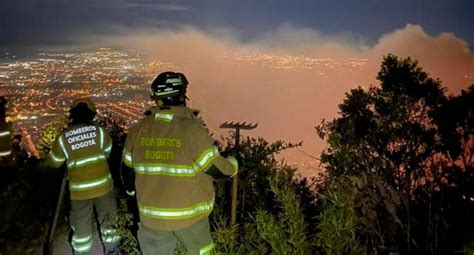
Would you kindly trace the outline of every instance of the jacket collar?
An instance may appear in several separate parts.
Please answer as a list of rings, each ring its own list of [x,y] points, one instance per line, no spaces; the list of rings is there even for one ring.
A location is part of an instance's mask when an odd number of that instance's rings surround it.
[[[155,116],[155,120],[161,120],[167,122],[171,122],[175,117],[182,118],[194,118],[198,115],[199,111],[199,110],[194,109],[182,106],[179,106],[163,107],[156,106],[149,109],[150,114]]]

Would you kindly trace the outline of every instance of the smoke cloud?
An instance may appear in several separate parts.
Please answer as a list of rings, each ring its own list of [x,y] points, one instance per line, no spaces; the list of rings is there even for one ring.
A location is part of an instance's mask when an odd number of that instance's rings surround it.
[[[103,46],[115,46],[147,52],[153,59],[174,63],[180,71],[186,74],[190,82],[190,89],[191,106],[202,110],[204,118],[213,133],[222,134],[218,129],[219,124],[225,121],[243,121],[259,123],[258,128],[250,132],[243,132],[242,135],[261,136],[272,141],[278,139],[293,142],[304,141],[301,149],[285,154],[286,162],[310,162],[311,158],[306,153],[317,157],[326,144],[316,136],[314,128],[323,119],[331,119],[337,116],[338,105],[350,89],[359,86],[377,85],[375,78],[384,55],[392,53],[401,57],[411,57],[418,60],[420,65],[434,78],[439,78],[448,89],[448,93],[456,93],[474,83],[474,57],[466,42],[450,33],[444,33],[434,36],[428,35],[420,26],[410,25],[382,36],[375,45],[365,45],[353,34],[323,35],[313,29],[297,28],[288,23],[251,41],[242,42],[231,30],[219,29],[209,32],[189,27],[171,30],[148,29],[137,31],[122,31],[121,36],[107,37],[94,37],[94,43]],[[301,171],[305,176],[310,170],[314,172],[314,165]]]

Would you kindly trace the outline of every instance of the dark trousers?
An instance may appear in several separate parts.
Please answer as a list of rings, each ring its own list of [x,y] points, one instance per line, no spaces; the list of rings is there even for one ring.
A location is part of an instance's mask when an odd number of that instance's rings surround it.
[[[143,255],[173,255],[178,239],[186,249],[186,254],[191,255],[207,255],[211,254],[214,246],[211,235],[208,217],[205,217],[188,228],[175,231],[162,231],[153,229],[140,225],[138,232],[138,237]]]
[[[111,244],[118,243],[120,238],[115,227],[115,220],[117,212],[117,206],[112,190],[106,194],[98,198],[83,200],[71,200],[71,206],[70,219],[71,227],[74,232],[71,243],[76,253],[87,254],[92,248],[92,225],[94,217],[94,206],[96,210],[100,227],[101,237],[104,244]]]

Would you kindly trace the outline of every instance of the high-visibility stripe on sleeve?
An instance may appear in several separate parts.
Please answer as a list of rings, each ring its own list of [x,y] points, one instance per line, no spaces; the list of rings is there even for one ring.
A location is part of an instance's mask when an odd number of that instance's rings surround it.
[[[8,130],[0,132],[0,137],[9,136],[11,135],[11,132]]]
[[[64,163],[65,159],[65,158],[58,156],[52,151],[50,151],[49,155],[51,158],[55,163],[60,164]]]
[[[199,254],[202,255],[209,255],[211,254],[213,249],[214,249],[214,245],[215,246],[213,242],[211,242],[211,243],[201,248],[200,247]]]
[[[213,147],[208,149],[204,151],[198,159],[195,164],[195,168],[197,172],[198,172],[207,167],[212,161],[214,159],[219,155],[219,151],[218,151],[217,147],[213,146]]]
[[[126,150],[124,150],[123,161],[125,165],[131,168],[133,167],[133,164],[132,157],[131,153]]]
[[[101,178],[92,181],[84,182],[71,182],[70,185],[70,190],[73,191],[81,191],[93,189],[101,187],[110,183],[112,179],[110,173],[105,176]]]
[[[59,141],[61,149],[62,149],[66,159],[70,158],[69,157],[69,155],[68,154],[62,138],[62,134],[59,138]]]
[[[11,150],[6,150],[8,151],[0,151],[0,156],[4,157],[5,156],[9,156],[11,154]]]
[[[102,151],[104,149],[103,145],[104,147],[104,135],[103,130],[100,126],[99,128],[100,136],[100,147]]]
[[[106,147],[104,151],[106,152],[104,153],[110,154],[110,153],[112,149],[112,143],[111,143],[107,146],[109,147]]]
[[[227,159],[232,165],[234,169],[233,174],[232,172],[231,176],[235,176],[238,172],[238,161],[233,157],[228,157]]]
[[[198,215],[203,214],[207,214],[211,212],[213,208],[214,204],[214,200],[211,201],[199,203],[190,207],[182,208],[160,208],[139,204],[139,211],[143,216],[152,218],[170,220],[185,219],[192,218]]]
[[[162,175],[182,177],[192,177],[196,175],[211,164],[214,159],[219,155],[219,151],[214,145],[213,147],[205,150],[201,155],[196,162],[191,165],[180,165],[166,164],[144,163],[135,163],[133,166],[137,174],[154,175]]]

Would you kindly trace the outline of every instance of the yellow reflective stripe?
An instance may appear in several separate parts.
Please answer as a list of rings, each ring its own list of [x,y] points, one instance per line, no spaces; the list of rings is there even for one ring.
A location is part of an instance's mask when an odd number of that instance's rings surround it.
[[[117,235],[113,235],[115,236],[110,236],[103,238],[103,240],[104,242],[113,244],[119,241],[120,241],[121,237]]]
[[[92,240],[92,235],[89,235],[85,237],[79,238],[75,235],[73,235],[72,240],[73,243],[84,243]]]
[[[234,170],[232,174],[231,175],[231,176],[235,176],[238,172],[238,161],[233,157],[228,157],[227,160],[231,163],[234,168]]]
[[[111,181],[111,177],[110,173],[105,176],[101,178],[92,181],[84,182],[80,182],[70,183],[70,190],[77,191],[87,190],[97,188],[103,186],[107,184]]]
[[[76,244],[72,244],[74,251],[77,252],[81,253],[82,252],[87,252],[91,251],[92,247],[92,241],[89,243],[88,243],[80,245]]]
[[[89,157],[74,161],[71,161],[68,165],[69,168],[80,167],[84,165],[86,165],[93,164],[97,162],[106,160],[106,157],[103,155],[99,155],[95,156]]]
[[[92,239],[92,235],[87,236],[82,238],[79,238],[75,235],[74,235],[71,243],[73,247],[74,251],[79,252],[89,252],[92,248],[93,241]]]
[[[103,149],[104,137],[103,130],[100,126],[99,128],[100,136],[100,148]]]
[[[194,166],[195,166],[196,171],[200,171],[204,168],[215,158],[219,155],[219,151],[218,151],[217,147],[213,146],[213,147],[208,149],[203,152],[197,161]]]
[[[52,151],[51,150],[49,154],[53,160],[58,163],[63,163],[65,160],[65,158],[55,155],[56,154]]]
[[[209,213],[212,211],[214,204],[214,200],[210,200],[212,201],[199,203],[195,205],[190,207],[180,208],[160,208],[139,204],[139,209],[140,213],[147,217],[159,219],[167,219],[171,220],[178,219],[185,219],[194,217],[200,214],[204,214]]]
[[[174,117],[174,114],[172,113],[155,113],[155,120],[161,120],[168,123],[172,121]]]
[[[166,80],[166,83],[176,83],[180,85],[183,83],[182,79],[180,78],[170,78]]]
[[[213,242],[211,242],[211,243],[203,247],[199,250],[199,254],[202,255],[210,255],[214,247],[215,246]]]
[[[0,137],[6,136],[10,136],[11,134],[11,132],[7,130],[7,131],[0,132]]]
[[[195,170],[192,168],[188,166],[165,165],[161,164],[135,164],[134,168],[137,173],[140,174],[158,175],[179,176],[195,176]]]
[[[117,230],[113,228],[107,228],[109,229],[105,229],[101,230],[101,232],[103,235],[112,234],[117,232]]]
[[[60,136],[59,139],[60,146],[62,149],[66,159],[70,158],[69,157],[69,156],[65,147],[64,143],[62,139],[62,136]]]
[[[140,164],[138,163],[134,164],[134,168],[137,174],[156,175],[178,176],[187,177],[192,177],[196,175],[210,164],[219,154],[218,150],[215,146],[204,151],[196,162],[192,166],[186,165],[160,164],[148,163],[144,163]]]
[[[0,156],[7,156],[11,154],[11,150],[7,151],[0,151]]]
[[[173,94],[178,92],[178,90],[173,90],[169,91],[166,91],[157,93],[154,95],[159,95],[161,96],[166,95]]]
[[[101,230],[102,238],[104,242],[111,243],[115,243],[121,239],[121,237],[116,233],[119,232],[115,229],[111,228],[107,229],[105,229]]]
[[[124,153],[123,160],[125,165],[131,168],[133,167],[132,161],[132,157],[131,153],[125,150],[124,149]]]
[[[112,144],[111,142],[107,148],[106,147],[104,151],[108,154],[110,154],[112,148]]]

